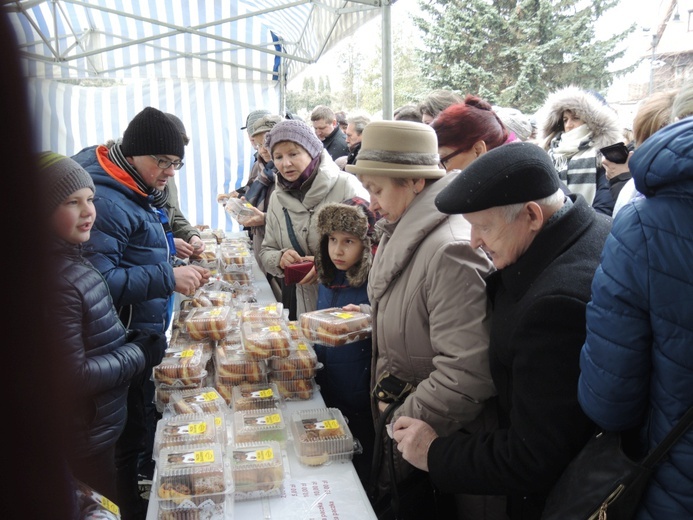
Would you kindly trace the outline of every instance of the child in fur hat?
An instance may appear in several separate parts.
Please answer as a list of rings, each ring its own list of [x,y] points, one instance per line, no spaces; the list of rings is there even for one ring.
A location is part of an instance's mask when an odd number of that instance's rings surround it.
[[[320,246],[315,256],[315,264],[319,282],[317,310],[356,304],[368,303],[367,282],[375,247],[374,225],[378,217],[369,210],[367,201],[355,196],[340,203],[330,203],[323,206],[317,217],[317,226],[320,237]],[[370,386],[371,338],[337,347],[326,347],[316,343],[315,350],[319,360],[325,367],[317,373],[316,378],[327,406],[339,408],[349,420],[349,427],[362,444],[364,453],[354,456],[354,464],[363,484],[367,488],[373,449],[374,433],[369,394]]]

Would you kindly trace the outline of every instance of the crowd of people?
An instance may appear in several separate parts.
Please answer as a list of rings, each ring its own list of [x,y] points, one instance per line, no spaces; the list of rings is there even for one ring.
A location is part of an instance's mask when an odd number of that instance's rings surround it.
[[[372,338],[337,348],[314,345],[324,369],[317,377],[326,405],[341,408],[364,449],[353,462],[379,518],[431,518],[539,520],[551,488],[597,427],[626,433],[634,452],[644,454],[658,443],[693,404],[693,272],[687,264],[693,250],[693,138],[693,80],[676,91],[655,93],[641,103],[633,122],[633,142],[626,138],[616,113],[598,93],[571,85],[552,93],[535,117],[494,105],[475,95],[442,90],[397,110],[393,121],[378,121],[317,106],[306,121],[258,109],[247,115],[243,128],[255,152],[245,187],[217,197],[221,204],[240,196],[254,208],[246,223],[258,264],[292,320],[306,312],[335,306],[371,314]],[[74,478],[115,500],[125,520],[143,520],[147,507],[137,485],[153,476],[152,441],[159,415],[153,405],[152,367],[162,362],[175,292],[187,296],[210,281],[210,271],[189,261],[204,249],[199,232],[181,212],[173,176],[183,165],[189,137],[183,120],[152,107],[143,107],[116,139],[65,156],[51,151],[21,157],[29,167],[28,185],[46,200],[38,217],[45,226],[43,253],[53,260],[37,277],[56,297],[40,324],[51,331],[42,365],[59,358],[60,371],[45,379],[52,389],[63,389],[56,403],[63,416],[43,410],[55,434],[49,449],[35,452],[52,460],[45,472],[54,482],[52,518],[77,518],[69,482]],[[693,518],[693,431],[688,431],[655,470],[638,510],[637,519]],[[599,149],[622,141],[631,150],[624,164],[606,160]],[[298,262],[311,266],[297,284],[284,283],[285,270]],[[29,142],[31,132],[17,122],[18,134]],[[19,471],[17,484],[28,481]]]

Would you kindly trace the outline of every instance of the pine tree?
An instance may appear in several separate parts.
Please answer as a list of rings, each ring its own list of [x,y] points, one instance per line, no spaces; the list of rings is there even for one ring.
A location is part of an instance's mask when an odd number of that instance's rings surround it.
[[[413,20],[423,33],[424,47],[421,53],[422,69],[432,89],[445,88],[478,95],[493,104],[515,107],[530,114],[540,107],[548,94],[558,88],[573,84],[583,88],[604,91],[612,82],[614,75],[607,67],[626,51],[615,52],[615,47],[634,27],[603,41],[595,38],[595,23],[604,12],[616,5],[617,0],[510,0],[419,0],[422,15]]]

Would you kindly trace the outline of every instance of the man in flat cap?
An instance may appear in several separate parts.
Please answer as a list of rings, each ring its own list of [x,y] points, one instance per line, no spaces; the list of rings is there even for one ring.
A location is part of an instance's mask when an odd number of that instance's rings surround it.
[[[497,148],[480,157],[464,170],[435,199],[436,206],[444,213],[461,214],[471,223],[472,245],[485,250],[498,270],[487,277],[487,291],[492,308],[489,354],[492,378],[499,395],[498,411],[499,427],[495,432],[471,434],[463,431],[440,438],[425,422],[402,416],[394,423],[394,438],[405,459],[415,466],[430,473],[431,480],[442,492],[508,496],[507,510],[509,519],[539,519],[548,493],[565,467],[587,441],[594,427],[577,402],[578,359],[585,337],[585,309],[590,297],[590,286],[611,223],[606,217],[597,216],[581,195],[564,195],[550,158],[545,151],[532,143],[514,142]]]

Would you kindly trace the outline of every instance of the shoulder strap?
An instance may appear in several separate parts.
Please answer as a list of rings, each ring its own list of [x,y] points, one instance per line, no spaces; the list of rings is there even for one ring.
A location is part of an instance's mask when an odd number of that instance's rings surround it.
[[[296,238],[292,223],[287,207],[282,207],[286,219],[287,231],[288,235],[293,247],[300,256],[302,257],[306,256],[304,251],[298,242]]]
[[[654,467],[664,456],[668,451],[689,428],[693,422],[693,407],[691,407],[669,433],[645,458],[641,464],[648,468]]]

